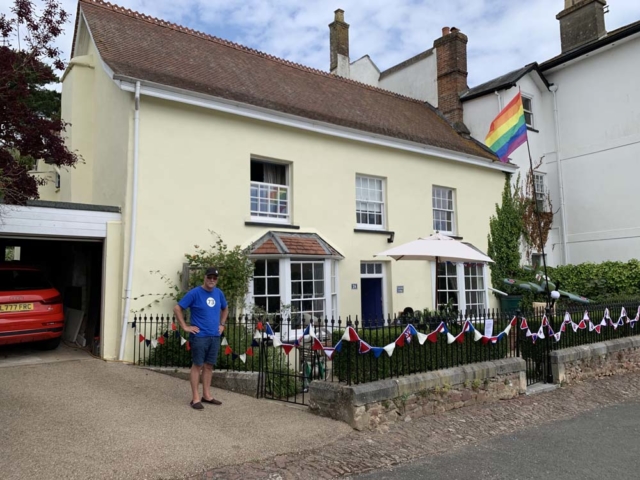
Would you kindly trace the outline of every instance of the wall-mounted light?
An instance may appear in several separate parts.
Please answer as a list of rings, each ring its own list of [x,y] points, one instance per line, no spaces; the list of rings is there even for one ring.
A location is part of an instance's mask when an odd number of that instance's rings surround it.
[[[395,232],[390,232],[390,235],[387,240],[389,244],[390,243],[393,243],[394,241]]]

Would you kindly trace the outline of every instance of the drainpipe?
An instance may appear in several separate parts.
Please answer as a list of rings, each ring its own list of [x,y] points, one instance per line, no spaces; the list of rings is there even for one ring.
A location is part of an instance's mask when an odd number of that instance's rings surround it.
[[[565,202],[564,187],[562,170],[559,147],[560,143],[560,137],[559,120],[557,98],[557,94],[558,86],[554,84],[550,86],[550,90],[553,94],[554,106],[554,119],[556,131],[555,139],[557,168],[558,170],[558,177],[560,200],[560,207],[562,223],[561,231],[562,231],[561,237],[563,248],[563,263],[566,265],[569,261],[569,255],[567,245],[566,215]]]
[[[133,173],[132,198],[130,224],[130,240],[129,249],[128,270],[125,293],[125,299],[119,356],[119,360],[123,360],[126,340],[126,331],[128,323],[131,295],[134,261],[134,254],[136,235],[137,206],[139,149],[139,120],[140,98],[140,82],[136,81],[134,103],[135,107],[134,114],[134,136],[133,159]]]
[[[502,102],[500,93],[497,91],[495,91],[494,94],[496,95],[498,102],[498,111],[499,113],[502,109]]]

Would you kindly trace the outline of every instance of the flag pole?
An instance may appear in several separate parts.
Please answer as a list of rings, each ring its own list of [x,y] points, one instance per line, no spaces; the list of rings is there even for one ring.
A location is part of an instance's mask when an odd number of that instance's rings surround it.
[[[533,163],[527,134],[527,140],[526,140],[529,158],[530,176],[530,180],[533,186],[534,206],[534,211],[537,221],[540,246],[539,246],[543,264],[543,268],[545,279],[546,304],[547,313],[549,313],[551,306],[551,296],[549,288],[549,278],[547,274],[546,255],[544,249],[544,242],[542,242],[542,228],[539,209],[538,208],[538,203],[535,197],[536,193],[535,189],[535,185]]]

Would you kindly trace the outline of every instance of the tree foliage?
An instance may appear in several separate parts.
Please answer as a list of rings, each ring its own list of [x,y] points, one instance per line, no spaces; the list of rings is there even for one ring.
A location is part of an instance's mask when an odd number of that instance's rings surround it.
[[[41,159],[61,167],[73,167],[80,158],[66,147],[62,134],[68,125],[60,119],[59,94],[45,87],[58,81],[55,71],[64,69],[59,50],[54,44],[55,39],[61,34],[69,16],[61,7],[57,0],[42,0],[38,9],[35,2],[28,0],[14,0],[10,15],[0,14],[0,190],[4,203],[23,204],[29,199],[38,198],[38,186],[44,183],[44,179],[38,179],[28,173],[33,167],[36,160]]]
[[[535,173],[542,164],[542,158],[539,162],[532,170],[528,170],[525,179],[525,188],[523,189],[516,185],[515,196],[519,202],[523,217],[522,239],[525,251],[526,260],[530,262],[532,253],[536,252],[540,253],[543,252],[552,226],[553,218],[553,208],[549,192],[537,192],[535,182]],[[542,268],[542,265],[537,266]]]
[[[520,260],[520,240],[523,230],[523,209],[522,204],[511,186],[510,178],[507,174],[503,190],[501,205],[496,205],[496,214],[490,218],[490,232],[488,236],[488,254],[495,262],[490,264],[493,287],[511,293],[508,286],[503,284],[503,279],[516,277],[521,273]]]
[[[237,245],[230,249],[216,232],[210,232],[216,239],[213,245],[208,248],[202,248],[197,245],[194,246],[196,250],[194,254],[185,254],[185,258],[192,268],[189,280],[189,286],[192,287],[203,284],[206,267],[215,266],[219,269],[220,275],[218,286],[224,293],[232,313],[235,314],[235,308],[244,304],[244,299],[248,292],[249,284],[253,276],[254,266],[248,256],[248,251]]]

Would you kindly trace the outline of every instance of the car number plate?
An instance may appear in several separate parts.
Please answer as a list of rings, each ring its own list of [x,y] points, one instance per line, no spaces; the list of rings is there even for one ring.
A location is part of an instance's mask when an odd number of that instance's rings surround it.
[[[34,303],[20,303],[18,304],[4,304],[0,305],[0,312],[13,312],[26,311],[30,311],[34,309]]]

